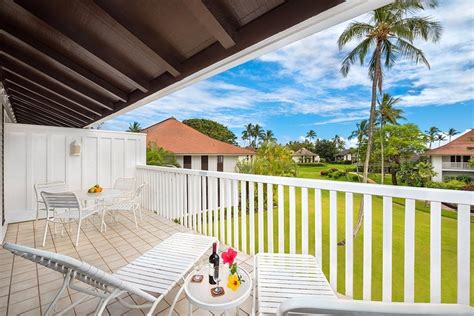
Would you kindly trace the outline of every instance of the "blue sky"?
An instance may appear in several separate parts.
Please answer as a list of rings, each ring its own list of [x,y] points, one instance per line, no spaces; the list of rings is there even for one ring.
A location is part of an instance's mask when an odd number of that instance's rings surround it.
[[[266,129],[271,129],[281,143],[303,138],[309,129],[315,130],[320,138],[330,138],[337,134],[346,139],[358,121],[368,117],[370,102],[370,84],[365,67],[354,66],[346,79],[339,72],[342,59],[347,51],[339,52],[336,42],[339,35],[347,25],[349,21],[274,51],[201,82],[108,121],[104,124],[103,129],[126,130],[130,121],[137,121],[144,127],[171,116],[182,120],[190,118],[206,118],[216,120],[230,127],[239,138],[244,125],[248,123],[258,123]],[[431,65],[430,71],[423,65],[416,65],[406,60],[399,60],[394,68],[387,72],[383,90],[401,98],[399,105],[405,112],[406,121],[418,124],[423,131],[434,125],[444,131],[452,127],[460,131],[474,127],[474,8],[472,0],[441,1],[439,8],[423,12],[440,21],[444,28],[441,40],[437,43],[416,42],[417,47],[422,48]],[[361,21],[368,20],[365,14],[355,19]],[[354,46],[349,44],[348,49]]]

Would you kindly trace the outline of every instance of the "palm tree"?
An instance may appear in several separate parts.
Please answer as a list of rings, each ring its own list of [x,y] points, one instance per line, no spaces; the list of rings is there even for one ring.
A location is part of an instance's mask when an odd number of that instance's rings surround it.
[[[306,135],[306,138],[310,140],[310,141],[314,140],[317,136],[316,132],[313,130],[309,130]]]
[[[394,105],[400,101],[400,98],[396,98],[392,97],[389,93],[384,93],[381,101],[378,99],[379,108],[376,113],[380,127],[380,134],[381,156],[381,184],[384,184],[384,178],[385,174],[384,165],[384,141],[385,135],[383,130],[384,124],[389,124],[398,125],[398,120],[404,119],[403,115],[403,110],[394,108]]]
[[[252,135],[254,138],[254,146],[256,149],[258,142],[258,140],[262,141],[264,136],[265,131],[264,130],[259,124],[255,124],[253,127],[253,131]]]
[[[245,141],[249,141],[249,146],[251,145],[251,141],[253,130],[253,124],[249,123],[250,124],[245,125],[244,130],[242,133],[242,139]]]
[[[424,132],[426,133],[429,143],[430,141],[430,150],[432,147],[432,143],[436,141],[437,135],[440,131],[437,127],[432,126],[432,127],[428,128],[430,129]]]
[[[134,121],[133,123],[129,123],[129,127],[127,131],[128,132],[133,132],[138,133],[142,131],[142,127],[141,126],[138,122]]]
[[[262,140],[266,142],[276,142],[276,138],[275,137],[273,131],[269,130],[266,130],[263,136]]]
[[[440,146],[441,142],[442,141],[446,140],[446,136],[442,133],[438,133],[436,136],[436,140],[438,141],[438,146]]]
[[[359,173],[359,169],[358,168],[359,164],[360,150],[361,144],[367,134],[367,125],[368,121],[365,119],[361,121],[362,122],[356,124],[356,129],[352,132],[348,138],[350,140],[356,138],[357,140],[357,163],[356,168],[357,174]]]
[[[460,131],[455,130],[457,129],[451,128],[446,132],[446,134],[449,138],[449,142],[451,142],[452,135],[453,136],[454,136],[460,133],[458,132]]]
[[[387,70],[393,67],[399,56],[408,58],[417,63],[422,62],[429,68],[429,64],[421,49],[413,45],[414,40],[419,39],[435,42],[439,40],[442,30],[440,23],[428,17],[414,15],[425,8],[435,8],[438,4],[436,0],[398,0],[393,3],[371,12],[371,18],[369,22],[353,22],[343,31],[338,40],[338,45],[340,50],[353,40],[360,40],[359,44],[349,52],[342,62],[341,73],[347,76],[353,64],[358,62],[362,65],[368,60],[368,73],[372,83],[371,102],[368,129],[368,141],[366,155],[364,163],[363,182],[367,182],[370,156],[372,147],[376,108],[377,92],[382,93],[383,73],[383,67]],[[354,231],[354,237],[358,232],[362,224],[363,214],[363,205],[360,209]]]

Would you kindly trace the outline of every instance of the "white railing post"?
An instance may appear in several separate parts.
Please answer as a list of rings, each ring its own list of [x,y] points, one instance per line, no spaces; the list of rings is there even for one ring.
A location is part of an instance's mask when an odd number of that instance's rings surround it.
[[[289,223],[290,227],[289,231],[290,241],[290,253],[295,255],[296,251],[296,204],[295,191],[295,187],[290,185],[289,190],[289,206],[290,212]]]
[[[246,216],[247,208],[247,196],[246,185],[246,181],[241,181],[241,229],[242,227],[241,232],[242,252],[247,253],[247,220]]]
[[[392,302],[392,197],[383,197],[383,250],[382,257],[383,255],[382,278],[382,297],[383,301],[388,302]]]
[[[441,303],[441,203],[437,202],[431,202],[430,215],[430,303]]]
[[[254,203],[255,199],[254,186],[254,182],[249,182],[249,221],[250,229],[249,227],[250,233],[250,252],[251,254],[255,254],[255,207]]]
[[[258,193],[257,192],[258,210],[258,251],[260,252],[264,252],[264,200],[264,196],[263,183],[259,182],[257,185]]]
[[[404,301],[408,303],[414,303],[414,275],[415,243],[415,200],[410,199],[406,199],[405,204],[405,239],[404,243],[405,245],[404,268]]]
[[[309,252],[308,242],[309,244],[308,235],[308,189],[303,187],[301,190],[302,215],[301,220],[302,218],[302,254],[308,254]]]
[[[345,295],[349,297],[353,297],[353,194],[346,191],[345,196],[345,258]]]
[[[457,253],[458,261],[457,265],[458,273],[457,282],[458,280],[457,295],[458,295],[457,300],[458,304],[464,304],[469,305],[470,301],[470,253],[471,249],[470,232],[470,226],[471,218],[469,205],[460,204],[458,205],[457,234]]]
[[[338,266],[337,255],[337,191],[330,191],[330,222],[329,226],[330,258],[330,283],[333,289],[337,292],[337,264]]]
[[[371,300],[371,294],[372,266],[372,196],[365,194],[363,197],[363,212],[364,210],[363,232],[364,236],[363,237],[363,300]]]
[[[278,251],[280,253],[284,253],[285,249],[285,234],[284,213],[284,189],[283,185],[278,185],[278,244],[279,242]]]
[[[322,213],[322,197],[321,190],[319,189],[315,189],[315,254],[318,264],[322,269]]]
[[[239,246],[239,195],[238,190],[239,192],[238,180],[233,180],[233,211],[234,209],[233,218],[233,228],[234,236],[233,245],[235,249],[241,249]]]

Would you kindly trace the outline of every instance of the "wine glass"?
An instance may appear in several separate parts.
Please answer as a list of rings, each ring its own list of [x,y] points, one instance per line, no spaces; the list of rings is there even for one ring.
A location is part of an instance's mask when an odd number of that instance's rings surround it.
[[[222,293],[223,289],[224,288],[220,287],[220,282],[221,280],[219,270],[216,270],[212,277],[213,277],[214,282],[216,283],[216,287],[214,288],[215,294],[220,295]]]

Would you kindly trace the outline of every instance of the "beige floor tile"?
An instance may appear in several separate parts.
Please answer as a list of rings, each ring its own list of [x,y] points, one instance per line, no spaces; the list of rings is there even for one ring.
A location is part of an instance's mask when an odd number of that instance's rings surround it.
[[[22,313],[39,307],[39,299],[37,296],[26,300],[25,300],[15,304],[9,304],[8,310],[8,314],[11,315],[17,315]]]

